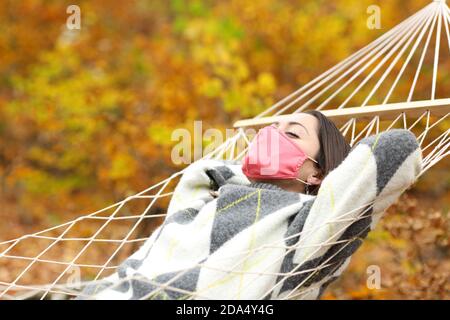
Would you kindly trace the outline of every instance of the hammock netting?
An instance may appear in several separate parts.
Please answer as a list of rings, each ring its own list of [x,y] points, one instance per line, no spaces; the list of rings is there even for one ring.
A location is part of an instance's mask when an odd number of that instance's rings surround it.
[[[279,117],[311,109],[320,110],[335,122],[350,144],[354,145],[361,138],[395,128],[407,129],[414,133],[421,147],[423,156],[423,169],[419,177],[440,161],[449,155],[450,137],[449,119],[450,109],[450,73],[450,10],[445,1],[434,1],[377,39],[252,119],[238,121],[235,125],[237,132],[217,148],[203,157],[211,159],[241,160],[254,134],[245,128],[271,123]],[[116,271],[117,266],[141,246],[149,237],[152,231],[164,221],[165,213],[161,208],[166,208],[183,170],[141,192],[100,210],[54,227],[18,238],[0,242],[0,299],[46,299],[62,296],[76,296],[86,284],[91,284]],[[302,295],[301,284],[285,297],[292,300]],[[188,299],[201,298],[201,294],[194,292],[185,292]],[[170,282],[157,285],[161,288],[179,290],[171,287]],[[242,252],[236,252],[237,260],[242,259]],[[31,282],[37,279],[41,279],[39,283]],[[317,271],[324,266],[319,264]]]

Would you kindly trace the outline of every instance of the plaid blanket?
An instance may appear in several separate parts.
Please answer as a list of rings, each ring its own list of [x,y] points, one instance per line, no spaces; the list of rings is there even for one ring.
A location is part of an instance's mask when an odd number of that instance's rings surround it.
[[[78,298],[112,299],[319,299],[325,288],[341,274],[369,231],[373,229],[385,210],[409,187],[414,183],[421,169],[422,154],[414,135],[407,130],[395,129],[362,139],[354,146],[346,159],[336,168],[326,176],[317,196],[289,192],[271,184],[250,182],[242,173],[240,163],[214,160],[200,160],[190,165],[183,174],[171,200],[164,223],[155,230],[147,241],[131,256],[122,263],[114,274],[86,287]]]

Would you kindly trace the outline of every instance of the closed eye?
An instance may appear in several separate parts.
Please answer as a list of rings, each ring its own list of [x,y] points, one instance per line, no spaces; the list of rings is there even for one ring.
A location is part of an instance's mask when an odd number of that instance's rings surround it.
[[[286,134],[296,139],[299,139],[300,138],[297,134],[290,132],[286,132]]]

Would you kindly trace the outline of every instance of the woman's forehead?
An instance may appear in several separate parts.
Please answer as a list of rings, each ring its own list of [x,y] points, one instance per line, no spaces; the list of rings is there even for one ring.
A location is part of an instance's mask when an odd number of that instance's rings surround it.
[[[286,122],[298,122],[308,127],[309,128],[313,128],[317,132],[318,127],[319,123],[318,119],[314,116],[306,113],[296,113],[290,115],[284,119],[279,123]]]

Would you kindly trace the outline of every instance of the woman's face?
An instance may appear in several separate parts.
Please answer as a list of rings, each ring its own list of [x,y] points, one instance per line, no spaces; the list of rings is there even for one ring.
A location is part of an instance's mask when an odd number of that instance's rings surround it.
[[[319,131],[319,122],[315,116],[305,113],[299,113],[297,114],[292,114],[286,119],[282,121],[275,123],[278,129],[282,131],[305,152],[308,156],[317,161],[317,157],[319,153],[320,149],[320,144],[318,136]]]
[[[304,113],[296,113],[298,114],[293,114],[281,121],[274,123],[277,128],[282,131],[305,152],[307,156],[317,161],[320,149],[320,144],[318,135],[319,131],[319,122],[317,118],[312,115]],[[299,170],[298,178],[311,184],[315,185],[320,184],[322,180],[320,174],[320,170],[316,168],[314,162],[307,158]],[[264,180],[264,182],[275,184],[286,190],[296,192],[305,192],[305,185],[297,180],[287,179],[285,180]]]

